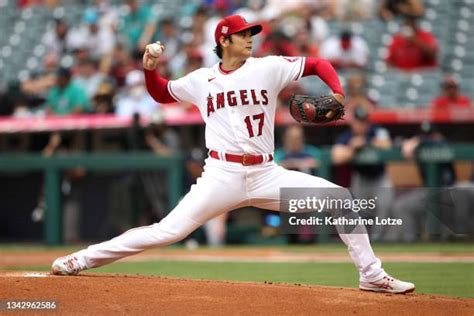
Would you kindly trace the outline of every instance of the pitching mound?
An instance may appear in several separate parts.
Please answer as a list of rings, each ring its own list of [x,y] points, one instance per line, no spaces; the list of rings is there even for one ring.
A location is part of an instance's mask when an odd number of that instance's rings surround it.
[[[95,274],[85,274],[74,277],[51,276],[45,273],[4,272],[0,274],[0,300],[41,300],[58,302],[60,313],[103,314],[112,312],[142,314],[158,313],[163,314],[273,314],[303,315],[316,314],[330,315],[367,314],[386,315],[401,314],[409,311],[410,315],[471,315],[474,308],[474,300],[441,296],[413,294],[403,295],[380,294],[364,292],[354,289],[277,284],[175,279],[171,278],[127,275]]]

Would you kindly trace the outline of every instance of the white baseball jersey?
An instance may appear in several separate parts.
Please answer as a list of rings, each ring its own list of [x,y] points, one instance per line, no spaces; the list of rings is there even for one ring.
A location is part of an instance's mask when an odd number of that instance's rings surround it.
[[[305,57],[299,57],[269,56],[261,58],[250,58],[239,68],[229,73],[224,73],[217,64],[210,68],[201,68],[177,80],[169,81],[168,86],[169,93],[177,100],[190,102],[197,105],[206,124],[206,145],[208,149],[230,153],[271,154],[274,150],[274,122],[278,93],[292,81],[300,78],[304,72]]]

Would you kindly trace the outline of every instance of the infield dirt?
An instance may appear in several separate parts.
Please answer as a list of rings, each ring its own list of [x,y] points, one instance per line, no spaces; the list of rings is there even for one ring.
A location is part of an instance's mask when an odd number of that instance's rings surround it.
[[[3,251],[0,257],[0,301],[11,300],[57,301],[59,306],[58,312],[62,314],[108,314],[112,313],[129,314],[179,315],[188,314],[227,315],[243,314],[262,315],[357,315],[473,315],[474,307],[474,299],[461,298],[423,294],[394,295],[363,292],[355,289],[274,283],[260,283],[179,279],[175,278],[137,275],[121,275],[86,272],[74,277],[51,276],[44,272],[31,273],[2,270],[12,266],[17,267],[37,265],[49,265],[54,258],[64,254],[64,250],[44,252],[40,250],[27,252]],[[322,261],[349,262],[347,254],[327,254],[285,253],[277,250],[242,250],[215,251],[203,250],[192,252],[184,250],[152,251],[126,259],[130,261],[151,260],[161,258],[185,260],[214,260],[219,261],[238,260],[245,261],[250,260],[290,262]],[[461,261],[472,262],[473,254],[432,254],[417,254],[417,260],[438,261]],[[413,255],[400,256],[400,254],[383,254],[385,260],[409,261],[414,259]]]
[[[102,274],[87,273],[72,277],[50,276],[43,272],[31,275],[24,272],[0,272],[0,300],[37,300],[56,301],[59,307],[57,311],[62,314],[104,314],[108,313],[176,315],[193,314],[231,315],[238,314],[283,315],[398,315],[407,313],[411,315],[472,315],[474,308],[474,300],[443,296],[417,294],[397,295],[369,293],[354,289],[300,285],[193,280],[145,276]]]

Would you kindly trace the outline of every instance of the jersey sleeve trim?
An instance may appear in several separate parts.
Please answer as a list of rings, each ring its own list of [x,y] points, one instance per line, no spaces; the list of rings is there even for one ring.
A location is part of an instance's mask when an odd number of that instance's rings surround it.
[[[167,87],[169,92],[174,99],[175,99],[179,102],[183,102],[173,91],[171,87],[172,80],[171,82],[171,79],[168,83]]]
[[[299,79],[303,76],[304,70],[305,61],[305,57],[301,57],[300,60],[300,67],[298,72],[294,79],[295,81]]]

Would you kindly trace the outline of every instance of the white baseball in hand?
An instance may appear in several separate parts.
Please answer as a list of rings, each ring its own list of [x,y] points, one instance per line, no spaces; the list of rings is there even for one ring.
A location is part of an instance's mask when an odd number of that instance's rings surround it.
[[[160,57],[163,51],[163,47],[162,47],[161,43],[157,42],[157,43],[150,44],[148,47],[149,54],[153,57],[157,58]]]

